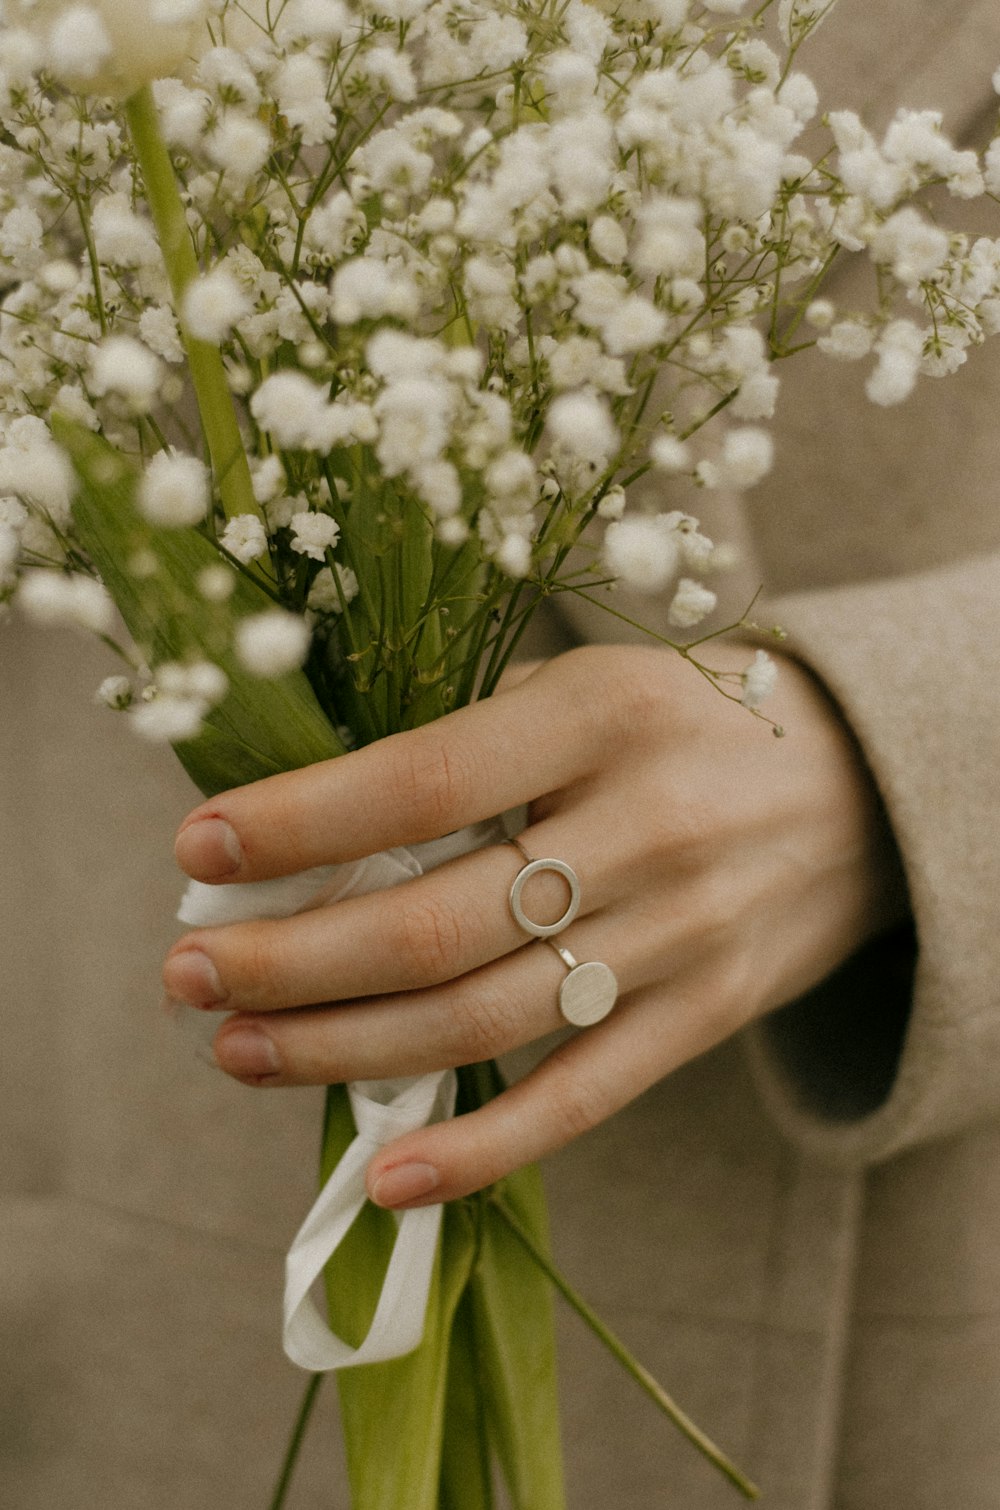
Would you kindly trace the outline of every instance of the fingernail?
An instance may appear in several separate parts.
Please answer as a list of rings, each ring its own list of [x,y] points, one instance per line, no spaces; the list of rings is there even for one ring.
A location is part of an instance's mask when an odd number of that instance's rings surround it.
[[[247,1023],[228,1029],[218,1037],[214,1046],[215,1059],[220,1068],[228,1073],[240,1076],[264,1076],[278,1074],[282,1067],[279,1053],[273,1041],[260,1027]]]
[[[196,949],[187,949],[171,956],[165,965],[163,978],[169,995],[190,1005],[202,1008],[210,1008],[226,1000],[226,993],[216,968],[207,955]]]
[[[207,881],[217,881],[232,875],[240,868],[244,858],[241,844],[235,831],[228,822],[219,818],[206,818],[195,821],[181,831],[175,843],[175,856],[179,865],[185,872]]]
[[[386,1207],[394,1207],[431,1193],[440,1184],[440,1174],[436,1168],[426,1163],[408,1163],[385,1171],[375,1181],[371,1189],[371,1198],[376,1204]]]

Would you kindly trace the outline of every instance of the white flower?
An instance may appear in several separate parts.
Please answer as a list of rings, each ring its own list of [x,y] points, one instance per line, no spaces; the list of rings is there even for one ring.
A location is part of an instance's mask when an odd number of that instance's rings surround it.
[[[195,585],[200,595],[207,603],[224,603],[232,597],[236,586],[236,577],[229,568],[221,564],[217,564],[202,569],[195,578]]]
[[[822,298],[811,300],[805,311],[805,320],[815,329],[822,331],[829,331],[833,325],[836,317],[836,308],[830,299]]]
[[[225,340],[235,326],[252,312],[253,306],[234,276],[224,267],[218,267],[191,283],[185,292],[183,302],[183,317],[186,328],[195,338],[218,345]]]
[[[627,256],[628,244],[625,232],[618,221],[609,216],[599,216],[590,227],[589,236],[591,247],[606,263],[617,266],[624,262]]]
[[[558,396],[551,404],[548,416],[548,426],[554,442],[573,457],[600,467],[606,463],[617,447],[619,438],[610,410],[606,402],[593,393],[581,391]]]
[[[876,345],[878,361],[866,384],[866,393],[871,401],[881,406],[891,406],[904,401],[913,390],[920,370],[924,341],[923,334],[913,322],[901,319],[890,322],[880,336]]]
[[[243,114],[231,111],[225,114],[205,141],[205,147],[211,160],[238,183],[245,183],[261,171],[271,152],[271,139],[269,131],[262,123]]]
[[[0,445],[0,496],[17,496],[35,507],[59,526],[65,528],[70,522],[71,502],[75,489],[75,479],[68,457],[52,443],[43,424],[42,433],[36,436],[27,431],[25,444],[19,444],[17,426],[10,426],[7,445]]]
[[[248,672],[260,678],[278,677],[301,667],[307,656],[311,638],[308,623],[298,615],[277,608],[243,618],[238,625],[234,637],[234,646],[238,659]]]
[[[211,500],[211,480],[208,470],[198,458],[171,451],[160,451],[148,463],[139,483],[137,499],[139,511],[155,525],[173,528],[196,525],[205,519]]]
[[[949,238],[945,232],[928,222],[913,208],[905,207],[888,218],[879,228],[870,241],[871,254],[876,262],[890,265],[893,273],[902,283],[912,287],[924,280],[933,278],[947,257],[949,249]]]
[[[0,255],[14,263],[21,271],[30,272],[40,264],[43,254],[43,240],[44,230],[42,222],[35,210],[28,205],[16,205],[5,215],[0,227]]]
[[[723,487],[745,490],[757,485],[770,470],[773,462],[773,440],[768,432],[751,426],[728,431],[724,439],[721,455],[716,461],[699,462],[696,472],[703,485],[710,488]]]
[[[262,429],[269,432],[278,446],[291,449],[320,447],[330,406],[327,401],[325,390],[303,374],[295,371],[282,371],[267,378],[253,396],[250,406],[252,414]]]
[[[298,53],[287,58],[276,74],[273,85],[275,98],[279,108],[290,126],[300,131],[303,145],[320,145],[332,132],[335,125],[335,116],[326,100],[327,72],[318,59],[307,53]]]
[[[376,449],[379,460],[388,476],[396,476],[439,458],[450,438],[450,418],[454,399],[450,386],[440,380],[427,376],[400,380],[388,384],[373,406],[380,428]]]
[[[49,67],[72,87],[102,95],[129,96],[143,84],[172,73],[189,54],[208,14],[205,0],[92,0],[79,4],[67,4],[65,0],[8,0],[6,22],[16,20],[44,39]]]
[[[605,565],[612,576],[621,579],[628,586],[643,592],[659,591],[671,581],[677,571],[679,552],[674,533],[666,523],[663,516],[637,516],[626,517],[609,526],[605,535],[603,551]]]
[[[849,319],[834,323],[827,333],[818,339],[818,348],[829,356],[842,360],[858,360],[868,355],[874,342],[874,333],[868,325],[857,319]]]
[[[610,488],[605,492],[598,505],[597,512],[600,517],[609,520],[620,520],[625,512],[626,502],[626,494],[622,487],[617,485]]]
[[[778,680],[778,667],[772,658],[764,650],[758,650],[753,660],[741,675],[742,689],[741,703],[749,709],[757,709],[772,693]]]
[[[95,701],[103,705],[118,711],[128,708],[133,700],[133,688],[128,678],[124,676],[110,676],[102,682],[95,695]]]
[[[358,594],[359,584],[355,573],[348,567],[340,563],[336,563],[336,579],[332,569],[324,566],[314,579],[307,600],[307,607],[312,611],[319,614],[328,614],[342,612],[342,601],[349,604]]]
[[[183,361],[185,355],[176,318],[171,308],[165,305],[151,305],[144,309],[139,320],[139,333],[142,340],[154,353],[170,363],[177,364]]]
[[[22,578],[17,595],[18,605],[32,621],[50,627],[75,627],[101,634],[110,633],[114,624],[114,608],[110,596],[102,585],[88,577],[66,575],[52,571],[39,570],[26,573]]]
[[[286,490],[286,478],[281,458],[273,454],[261,460],[256,460],[251,463],[253,493],[257,502],[263,505],[272,501]]]
[[[190,663],[167,662],[156,668],[156,687],[158,693],[199,700],[208,708],[222,702],[226,695],[229,685],[227,676],[219,666],[209,660]]]
[[[93,209],[92,224],[95,245],[100,260],[109,265],[127,268],[158,266],[161,261],[161,252],[151,225],[134,212],[126,195],[116,192],[98,199]]]
[[[267,537],[262,520],[253,514],[245,514],[232,517],[227,523],[221,537],[221,543],[227,552],[244,565],[265,555],[268,548]]]
[[[131,709],[129,719],[133,732],[150,742],[181,743],[197,738],[202,729],[204,718],[209,709],[202,698],[188,694],[154,691],[150,697]]]
[[[680,579],[668,611],[669,622],[676,627],[685,628],[693,627],[713,611],[717,603],[717,595],[695,580],[687,577]]]
[[[531,541],[520,534],[511,533],[504,536],[496,550],[495,555],[498,564],[507,575],[516,579],[523,579],[530,571],[532,556]]]
[[[340,535],[340,527],[336,520],[324,513],[309,511],[301,511],[294,514],[290,522],[292,531],[291,548],[297,552],[318,561],[324,561],[326,550],[334,546]]]
[[[162,382],[162,368],[159,360],[147,347],[133,337],[121,335],[107,337],[97,348],[91,356],[91,387],[97,395],[115,394],[125,399],[137,413],[146,413],[154,407]]]

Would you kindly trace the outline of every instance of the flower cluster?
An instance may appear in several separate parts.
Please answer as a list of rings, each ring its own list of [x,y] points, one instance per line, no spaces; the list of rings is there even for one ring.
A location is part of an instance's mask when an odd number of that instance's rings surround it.
[[[959,200],[1000,193],[1000,138],[981,159],[951,146],[936,113],[901,111],[879,141],[848,111],[820,123],[816,87],[796,66],[799,47],[832,10],[833,0],[634,0],[540,4],[517,0],[150,0],[124,8],[109,0],[15,0],[0,42],[0,594],[11,595],[20,568],[24,607],[87,619],[72,574],[89,569],[71,520],[72,481],[42,418],[60,414],[144,463],[137,508],[152,527],[201,531],[228,566],[252,576],[312,634],[311,674],[350,699],[383,684],[397,719],[429,717],[493,684],[532,602],[555,591],[593,591],[613,579],[668,597],[670,622],[688,631],[713,610],[716,595],[701,580],[717,556],[696,525],[698,490],[753,488],[768,474],[779,360],[810,344],[836,359],[869,360],[868,395],[879,405],[903,401],[920,376],[950,373],[1000,324],[1000,241],[947,231],[921,207],[923,191],[942,184]],[[126,93],[152,77],[161,136],[171,154],[199,274],[178,286],[121,108],[97,96]],[[224,509],[189,398],[192,348],[217,350],[250,464],[242,504]],[[841,252],[867,253],[876,276],[868,309],[835,309],[820,289]],[[304,661],[309,639],[238,634],[235,646],[267,675]],[[651,470],[661,483],[662,513],[629,509],[628,485]],[[387,606],[387,583],[403,572],[406,625]],[[220,579],[205,579],[205,602],[221,601]]]

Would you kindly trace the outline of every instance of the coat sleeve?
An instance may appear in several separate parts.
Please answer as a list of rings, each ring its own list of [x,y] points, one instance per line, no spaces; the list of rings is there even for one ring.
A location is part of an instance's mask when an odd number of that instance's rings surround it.
[[[909,890],[913,922],[875,941],[807,997],[770,1015],[746,1035],[757,1080],[771,1112],[798,1143],[821,1157],[850,1165],[879,1161],[913,1144],[948,1135],[1000,1112],[1000,553],[901,578],[818,590],[780,599],[770,607],[789,635],[786,648],[820,678],[854,730],[881,794],[898,843]]]

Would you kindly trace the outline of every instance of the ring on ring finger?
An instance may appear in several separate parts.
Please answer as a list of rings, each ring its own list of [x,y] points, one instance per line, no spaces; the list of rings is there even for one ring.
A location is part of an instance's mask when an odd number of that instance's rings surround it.
[[[562,932],[578,915],[581,899],[579,878],[568,864],[553,858],[533,860],[518,840],[512,838],[508,841],[517,849],[526,862],[515,879],[510,891],[510,907],[514,919],[525,932],[546,942],[558,955],[569,971],[559,988],[559,1010],[566,1022],[577,1027],[592,1026],[608,1015],[617,1001],[618,981],[612,969],[601,961],[579,962],[569,950],[554,942],[554,936]],[[535,922],[524,913],[521,897],[524,885],[534,875],[547,870],[559,874],[569,883],[570,899],[564,913],[553,925],[543,925]]]

